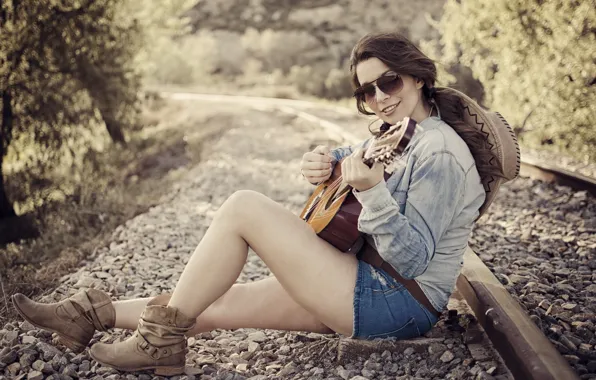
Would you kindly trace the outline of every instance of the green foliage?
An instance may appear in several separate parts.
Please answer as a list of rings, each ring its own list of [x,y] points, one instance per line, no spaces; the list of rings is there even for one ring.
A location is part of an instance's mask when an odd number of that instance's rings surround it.
[[[209,81],[211,74],[216,70],[218,58],[217,54],[218,50],[217,43],[210,33],[204,32],[196,35],[183,36],[174,41],[170,41],[159,47],[155,47],[148,62],[145,81],[150,84],[171,84],[182,85],[192,83],[205,83]]]
[[[106,123],[111,136],[116,140],[123,141],[120,129],[133,121],[132,107],[135,103],[138,77],[130,63],[139,46],[135,36],[139,29],[133,23],[127,24],[116,21],[117,1],[111,0],[60,3],[47,1],[2,2],[2,39],[0,43],[0,50],[6,59],[0,72],[0,92],[10,95],[11,103],[3,106],[12,106],[14,115],[13,127],[16,134],[30,128],[39,128],[38,141],[47,146],[60,143],[58,125],[86,124],[89,120],[98,119]],[[8,132],[3,123],[3,132]]]
[[[168,60],[171,54],[174,65],[173,70],[177,69],[176,65],[182,65],[186,66],[194,62],[181,63],[182,48],[189,48],[189,41],[178,40],[190,32],[189,19],[183,16],[198,0],[171,0],[149,1],[128,0],[121,2],[118,17],[122,19],[127,23],[135,23],[141,32],[139,36],[139,48],[133,62],[140,75],[141,79],[144,83],[168,82],[170,79],[169,75],[182,77],[174,73],[167,73],[170,64]],[[193,51],[186,51],[190,54],[189,61],[193,58]],[[184,70],[189,70],[185,67],[180,68]],[[181,80],[175,78],[174,82]]]
[[[50,0],[32,1],[13,1],[0,2],[0,126],[0,169],[5,170],[3,163],[13,139],[24,143],[12,146],[13,160],[22,161],[33,149],[36,153],[35,159],[27,160],[24,170],[53,169],[59,166],[66,150],[72,155],[84,155],[88,149],[78,150],[81,145],[75,143],[83,130],[91,130],[103,126],[113,141],[125,143],[124,129],[135,124],[137,115],[137,94],[139,87],[139,76],[132,63],[139,48],[140,29],[135,21],[116,17],[120,10],[118,0],[58,1]],[[4,170],[0,177],[0,217],[15,215],[4,191]],[[32,184],[22,183],[22,189]]]
[[[346,70],[334,68],[330,69],[323,65],[313,66],[292,66],[287,77],[287,82],[295,86],[302,94],[311,95],[322,98],[337,99],[350,97],[352,93],[349,76]]]
[[[517,127],[525,142],[537,144],[548,144],[596,161],[596,129],[593,124],[596,119],[596,70],[594,50],[596,43],[596,2],[573,0],[482,0],[468,1],[448,0],[439,26],[443,48],[441,55],[443,61],[452,64],[459,63],[469,66],[478,80],[484,85],[487,105],[500,112]]]
[[[329,71],[324,83],[326,90],[326,97],[333,99],[338,99],[350,97],[353,92],[350,82],[350,77],[347,70],[334,68]]]
[[[291,32],[279,31],[268,29],[260,32],[250,27],[241,37],[242,46],[246,52],[247,56],[258,60],[263,63],[263,70],[268,71],[275,69],[279,69],[286,73],[295,65],[301,66],[309,64],[329,57],[327,52],[322,49],[319,42],[310,34],[305,31],[295,31]]]
[[[300,92],[317,96],[323,96],[325,90],[324,79],[325,81],[325,76],[323,72],[316,70],[311,66],[292,66],[288,75],[289,82],[295,85]]]
[[[186,19],[179,17],[197,1],[181,0],[165,0],[151,4],[132,0],[68,0],[64,1],[48,0],[0,0],[0,118],[0,218],[14,215],[13,202],[20,213],[30,211],[47,200],[62,198],[72,193],[72,187],[63,184],[82,181],[82,173],[94,167],[97,171],[96,152],[105,149],[106,139],[125,144],[125,131],[138,125],[138,95],[144,77],[152,77],[155,67],[162,65],[158,53],[174,38],[188,32]],[[6,174],[12,183],[5,183]],[[187,71],[177,75],[191,75]],[[5,192],[8,188],[10,202]]]

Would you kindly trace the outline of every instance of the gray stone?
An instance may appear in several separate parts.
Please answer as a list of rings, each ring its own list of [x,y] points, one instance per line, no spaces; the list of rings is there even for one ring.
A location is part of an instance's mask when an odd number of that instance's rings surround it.
[[[21,364],[19,362],[15,362],[7,366],[7,370],[10,375],[15,376],[20,372],[21,368]]]
[[[62,375],[73,377],[73,378],[78,377],[77,374],[77,366],[74,364],[69,364],[65,366],[65,368],[61,371]]]
[[[345,369],[341,366],[340,365],[337,369],[337,372],[340,377],[345,380],[348,380],[357,375],[356,371],[352,370]]]
[[[247,340],[249,341],[261,343],[267,341],[268,339],[264,332],[262,331],[257,331],[248,335]]]
[[[451,351],[447,350],[441,355],[440,360],[445,363],[447,363],[453,360],[455,356],[454,355]]]
[[[54,370],[52,366],[48,363],[41,360],[37,360],[32,364],[32,368],[36,370],[45,374],[50,374],[54,372]]]
[[[17,331],[6,331],[6,329],[3,335],[3,341],[10,347],[14,346],[18,344],[18,337],[19,335]]]
[[[248,343],[248,352],[253,353],[259,351],[260,347],[260,345],[256,342],[252,341]]]
[[[22,337],[22,343],[25,344],[32,344],[37,342],[37,338],[33,336],[30,336],[26,335]]]
[[[32,371],[28,373],[27,378],[29,380],[41,380],[43,379],[43,375],[42,372],[38,371]]]
[[[4,354],[4,355],[0,357],[0,363],[6,366],[15,362],[18,358],[17,352],[14,350],[8,350],[10,351]]]
[[[36,358],[36,354],[32,353],[23,353],[19,359],[20,365],[24,368],[30,368]]]
[[[54,356],[58,355],[62,356],[62,352],[52,345],[49,344],[44,342],[39,342],[36,344],[36,348],[41,352],[43,360],[47,362],[48,361],[54,358]]]

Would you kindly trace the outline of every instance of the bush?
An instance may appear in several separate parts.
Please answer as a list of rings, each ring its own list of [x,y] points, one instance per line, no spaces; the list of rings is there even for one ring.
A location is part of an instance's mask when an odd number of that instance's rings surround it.
[[[205,32],[201,32],[196,35],[188,35],[175,40],[164,40],[159,48],[153,48],[152,55],[149,59],[150,65],[147,69],[148,82],[153,83],[183,85],[185,84],[208,83],[210,75],[217,69],[219,60],[218,45],[216,40],[211,33]]]
[[[539,2],[531,0],[476,0],[473,7],[466,1],[448,0],[439,27],[441,32],[442,56],[444,61],[453,64],[458,62],[471,68],[475,77],[484,84],[487,105],[501,112],[521,133],[524,142],[553,146],[596,161],[596,130],[593,124],[596,119],[596,92],[593,87],[596,82],[593,57],[593,48],[596,41],[593,26],[596,22],[596,14],[593,10],[593,2],[554,0]]]
[[[246,52],[247,56],[259,60],[263,63],[263,71],[270,71],[277,68],[286,73],[290,70],[292,66],[303,66],[322,58],[328,58],[328,54],[314,37],[306,31],[294,31],[290,32],[280,31],[276,31],[268,29],[261,32],[248,28],[241,39],[242,45]]]
[[[326,88],[324,83],[326,74],[323,70],[316,70],[311,66],[292,66],[287,80],[298,89],[301,93],[320,97],[324,97]]]
[[[326,90],[326,94],[325,94],[327,98],[335,99],[346,98],[350,97],[353,91],[350,82],[350,76],[347,70],[334,68],[329,71],[324,83]]]

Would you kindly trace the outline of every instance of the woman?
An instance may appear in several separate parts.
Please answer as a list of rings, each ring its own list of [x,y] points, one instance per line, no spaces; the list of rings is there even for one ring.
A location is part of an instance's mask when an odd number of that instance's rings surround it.
[[[498,170],[484,164],[493,156],[481,133],[461,121],[461,102],[450,93],[435,89],[436,65],[400,34],[376,34],[363,37],[352,51],[350,67],[358,109],[363,113],[374,114],[387,124],[395,124],[407,116],[417,121],[421,128],[409,144],[395,172],[385,181],[383,167],[376,163],[371,169],[362,163],[363,145],[330,151],[323,146],[304,154],[301,166],[302,175],[313,185],[329,178],[334,165],[340,160],[344,177],[363,207],[358,226],[381,257],[373,267],[359,256],[343,253],[318,237],[304,221],[267,197],[251,191],[237,191],[221,207],[185,268],[172,295],[162,295],[154,298],[112,302],[107,294],[90,288],[56,304],[37,304],[19,293],[12,300],[23,317],[35,325],[58,333],[63,344],[77,352],[85,348],[95,331],[116,327],[137,330],[128,340],[112,344],[95,343],[89,353],[100,363],[122,370],[154,369],[156,374],[167,375],[180,374],[184,369],[187,336],[214,329],[260,328],[328,333],[335,332],[357,338],[393,337],[408,338],[424,334],[437,322],[440,311],[445,307],[461,268],[463,253],[474,222],[485,199],[481,176],[486,173],[499,174]],[[270,269],[275,276],[248,284],[234,284],[245,263],[250,246]]]

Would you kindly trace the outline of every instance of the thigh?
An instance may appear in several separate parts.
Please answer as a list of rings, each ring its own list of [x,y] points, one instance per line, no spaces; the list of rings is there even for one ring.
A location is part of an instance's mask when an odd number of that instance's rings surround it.
[[[358,261],[354,255],[343,253],[317,236],[309,225],[281,205],[261,194],[250,191],[242,191],[234,194],[230,199],[226,212],[232,213],[230,220],[235,220],[241,236],[265,263],[291,297],[323,323],[335,331],[347,335],[352,334],[353,324],[353,303]]]
[[[219,328],[223,329],[254,328],[294,331],[304,331],[322,333],[329,333],[333,332],[311,313],[305,309],[290,296],[275,277],[271,276],[265,279],[245,284],[236,284],[220,298],[206,309],[198,318],[197,327],[200,331],[205,331]]]

